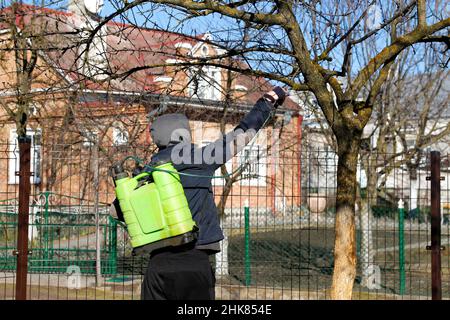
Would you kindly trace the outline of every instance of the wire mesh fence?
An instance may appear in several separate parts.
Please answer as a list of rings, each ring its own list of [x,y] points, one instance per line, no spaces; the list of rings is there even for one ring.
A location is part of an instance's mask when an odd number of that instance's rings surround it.
[[[216,299],[329,299],[333,270],[333,258],[337,156],[329,150],[307,150],[300,153],[286,150],[275,154],[245,156],[251,163],[231,186],[219,178],[212,183],[219,209],[220,221],[225,234],[220,253],[211,256],[211,263],[216,273]],[[130,154],[126,149],[78,145],[74,146],[41,145],[32,165],[34,172],[30,208],[28,240],[31,253],[28,258],[27,299],[140,299],[140,287],[149,257],[133,255],[125,225],[109,217],[109,206],[115,196],[113,184],[108,171],[113,162]],[[430,243],[430,183],[426,177],[430,175],[429,156],[425,156],[412,169],[394,161],[396,155],[388,154],[361,154],[358,170],[358,196],[356,208],[356,247],[358,264],[353,297],[357,299],[431,299],[431,254],[426,248]],[[11,173],[17,171],[17,155],[12,144],[0,145],[0,167],[3,173],[0,188],[0,299],[14,299],[16,259],[13,252],[17,246],[18,185]],[[442,155],[441,172],[445,180],[441,181],[442,245],[448,246],[450,231],[450,211],[449,156]],[[450,254],[444,249],[442,255],[442,295],[444,299],[450,298]],[[240,163],[239,154],[230,164],[231,169]]]

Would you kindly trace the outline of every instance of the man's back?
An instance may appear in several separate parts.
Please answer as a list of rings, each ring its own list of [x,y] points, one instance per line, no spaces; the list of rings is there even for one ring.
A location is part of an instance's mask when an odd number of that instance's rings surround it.
[[[156,163],[163,160],[171,159],[180,176],[180,180],[185,192],[186,197],[194,220],[199,228],[199,235],[196,247],[200,249],[219,251],[218,242],[224,238],[223,233],[220,227],[219,220],[215,203],[214,198],[211,181],[215,171],[216,165],[207,164],[203,161],[199,161],[199,163],[188,163],[193,161],[186,163],[178,163],[172,159],[174,146],[170,146],[155,154],[152,158],[151,163]],[[193,143],[190,146],[182,149],[181,152],[185,151],[189,152],[192,160],[196,152],[202,152],[202,149],[197,148]]]

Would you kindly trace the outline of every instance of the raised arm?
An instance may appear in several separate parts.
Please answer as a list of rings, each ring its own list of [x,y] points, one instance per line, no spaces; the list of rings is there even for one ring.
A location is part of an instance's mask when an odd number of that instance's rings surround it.
[[[257,101],[253,108],[249,111],[235,128],[224,136],[209,145],[204,147],[204,155],[210,155],[210,161],[208,161],[214,170],[222,165],[233,157],[243,149],[266,123],[269,119],[274,111],[283,103],[287,95],[286,91],[279,87],[275,87],[273,90],[266,93]]]

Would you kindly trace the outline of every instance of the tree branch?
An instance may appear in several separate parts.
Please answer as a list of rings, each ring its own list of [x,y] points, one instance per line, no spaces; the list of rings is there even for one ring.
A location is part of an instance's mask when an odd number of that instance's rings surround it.
[[[441,42],[445,43],[448,46],[446,47],[450,47],[450,36],[446,36],[442,35],[444,36],[430,36],[423,39],[418,42],[422,43],[426,43]]]
[[[378,54],[370,60],[366,66],[358,74],[354,81],[345,94],[346,98],[350,101],[355,100],[361,89],[378,69],[383,65],[394,58],[406,48],[421,41],[421,40],[430,36],[436,32],[450,26],[450,18],[445,19],[425,28],[417,28],[411,32],[403,36],[397,38],[390,46],[386,47]]]
[[[304,36],[292,10],[292,4],[289,2],[280,2],[279,14],[283,16],[284,20],[281,25],[286,32],[293,49],[293,53],[299,67],[310,89],[314,94],[322,111],[330,126],[334,129],[341,124],[341,117],[336,108],[335,105],[332,93],[327,90],[327,82],[321,71],[325,70],[311,60]]]
[[[366,101],[366,107],[372,107],[374,103],[375,99],[378,95],[380,91],[382,86],[386,81],[390,73],[393,64],[397,55],[395,55],[389,60],[384,65],[381,70],[371,89],[367,100]],[[392,21],[390,36],[391,36],[391,43],[395,42],[398,36],[397,33],[398,17]]]
[[[369,9],[375,2],[375,0],[373,0],[368,6],[366,9],[351,27],[350,27],[348,31],[343,34],[340,38],[325,49],[319,56],[316,60],[316,61],[320,61],[326,59],[331,51],[335,48],[343,41],[346,39],[348,39],[350,35],[353,31],[359,24],[365,16],[366,16]]]
[[[394,63],[395,57],[394,57],[384,65],[380,71],[380,72],[371,89],[368,97],[366,101],[365,106],[366,108],[370,108],[373,106],[374,102],[380,91],[382,86],[386,81],[390,73],[391,67]]]
[[[150,65],[140,66],[129,69],[122,73],[116,73],[108,78],[108,81],[112,79],[122,79],[122,81],[132,74],[138,71],[155,68],[166,67],[170,67],[187,68],[195,66],[211,66],[233,71],[249,76],[262,77],[273,80],[277,81],[282,82],[289,86],[294,90],[299,91],[309,91],[310,89],[307,84],[299,83],[289,78],[272,73],[257,70],[249,69],[251,68],[244,69],[241,67],[210,61],[200,61],[195,61],[184,62],[174,63],[169,63]]]
[[[418,20],[418,27],[421,28],[425,28],[426,26],[426,0],[417,0],[417,4]]]
[[[358,39],[351,41],[351,45],[355,45],[360,43],[366,40],[375,34],[379,31],[383,29],[388,25],[392,23],[395,20],[407,14],[416,4],[416,0],[413,0],[401,10],[396,13],[393,17],[382,24],[377,28],[368,33],[362,37]]]

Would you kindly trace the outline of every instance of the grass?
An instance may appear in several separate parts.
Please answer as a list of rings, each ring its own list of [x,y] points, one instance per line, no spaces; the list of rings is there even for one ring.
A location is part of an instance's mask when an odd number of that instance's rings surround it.
[[[114,291],[109,287],[85,288],[77,290],[75,289],[60,288],[52,286],[48,287],[42,286],[27,286],[27,299],[30,300],[140,300],[140,296],[135,287],[134,295],[128,292],[118,290]],[[353,291],[352,300],[394,300],[401,299],[401,296],[391,295],[383,295],[367,292],[361,292]],[[331,299],[330,294],[330,289],[316,291],[301,291],[294,295],[294,299],[301,297],[301,299],[327,300]],[[252,296],[256,296],[255,292],[249,294],[248,292],[251,288],[241,287],[242,293],[237,293],[233,296],[228,296],[220,293],[223,289],[218,286],[216,290],[216,295],[218,300],[237,299],[247,299]],[[11,300],[15,299],[15,288],[13,284],[7,284],[0,287],[0,300]],[[262,290],[258,289],[259,294],[256,299],[272,300],[273,299],[282,299],[283,295],[276,294],[277,288],[266,288],[267,294],[261,295]],[[289,296],[289,300],[293,298]]]
[[[78,289],[70,289],[61,287],[28,285],[27,288],[27,299],[30,300],[132,300],[141,299],[137,291],[132,294],[129,290],[124,290],[122,286],[117,285],[117,290],[111,289],[111,287],[94,287]],[[5,284],[0,287],[0,300],[7,300],[14,299],[15,295],[15,286],[12,284]]]

